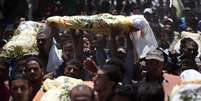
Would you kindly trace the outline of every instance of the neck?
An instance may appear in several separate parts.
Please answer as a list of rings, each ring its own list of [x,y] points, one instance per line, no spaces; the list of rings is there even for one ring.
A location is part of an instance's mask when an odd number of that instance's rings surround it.
[[[32,85],[35,86],[43,84],[42,83],[42,78],[40,78],[40,79],[32,81],[31,82]]]
[[[162,75],[160,76],[162,77],[157,77],[147,76],[146,79],[148,81],[155,81],[161,83],[162,83],[164,79]]]

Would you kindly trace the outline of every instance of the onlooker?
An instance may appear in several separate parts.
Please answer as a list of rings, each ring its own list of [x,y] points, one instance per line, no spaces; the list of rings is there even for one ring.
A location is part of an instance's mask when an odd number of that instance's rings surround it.
[[[8,85],[6,85],[5,81],[9,79],[8,75],[9,71],[9,63],[7,59],[2,57],[0,57],[0,99],[3,101],[9,101],[9,97],[10,95]]]
[[[43,79],[44,72],[44,68],[42,62],[41,64],[41,59],[40,61],[37,57],[31,56],[33,57],[29,57],[26,62],[25,67],[26,65],[26,72],[28,79],[30,83],[30,87],[31,87],[33,92],[32,93],[31,98],[33,98],[37,92],[41,87]]]
[[[121,61],[114,59],[109,60],[105,65],[104,65],[100,68],[99,68],[97,73],[95,77],[93,79],[94,85],[94,89],[98,94],[98,100],[101,101],[111,101],[111,97],[113,94],[114,89],[117,84],[122,81],[124,73],[124,67],[122,63],[121,62]]]
[[[164,60],[164,56],[162,51],[156,49],[154,50],[153,50],[147,53],[146,58],[145,56],[146,61],[145,61],[147,72],[145,79],[145,81],[155,81],[161,83],[162,83],[164,78],[163,77],[163,70],[165,67]]]
[[[84,80],[85,73],[82,63],[77,59],[73,59],[69,60],[69,61],[65,63],[64,70],[64,75],[67,76],[68,76],[79,79],[83,79]]]
[[[170,51],[173,47],[173,45],[176,43],[174,42],[176,38],[177,39],[180,35],[179,33],[175,31],[175,25],[172,19],[167,17],[165,17],[163,21],[162,33],[161,31],[160,34],[160,41],[159,43],[161,48],[165,49],[169,49],[170,47]]]
[[[195,58],[198,54],[198,45],[193,39],[189,38],[185,38],[181,40],[180,51],[180,57],[181,61],[183,59],[190,59],[194,61],[195,61]]]
[[[28,54],[26,55],[25,55],[16,59],[15,62],[16,60],[16,67],[14,72],[16,72],[20,73],[24,75],[26,75],[26,65],[25,67],[27,59],[28,58],[32,56],[36,56],[33,54]]]
[[[33,99],[30,99],[30,96],[31,92],[29,88],[28,78],[27,80],[26,77],[22,74],[16,74],[15,78],[12,78],[14,79],[10,81],[10,87],[11,97],[11,101],[29,101]]]
[[[52,39],[53,35],[51,34],[50,36],[48,31],[45,31],[49,29],[47,27],[47,29],[42,32],[37,34],[36,38],[37,42],[37,46],[39,54],[39,56],[41,60],[44,64],[45,65],[47,65],[48,61],[48,57],[50,49],[51,49],[52,43]],[[54,35],[54,32],[52,32],[53,33]]]
[[[32,16],[34,21],[44,20],[42,21],[45,25],[45,19],[50,16],[77,15],[86,16],[101,13],[111,13],[115,15],[122,14],[120,15],[128,16],[138,14],[143,14],[151,27],[157,39],[159,45],[158,49],[148,52],[146,57],[142,59],[144,63],[140,62],[143,68],[137,68],[138,58],[136,50],[132,49],[136,47],[132,42],[136,38],[131,39],[128,33],[124,34],[119,34],[122,30],[114,29],[109,37],[101,34],[96,34],[78,29],[56,29],[47,27],[36,36],[37,44],[39,55],[29,56],[14,60],[11,56],[10,61],[0,56],[0,99],[3,101],[8,101],[11,93],[11,101],[30,101],[41,87],[43,79],[47,77],[51,79],[58,76],[68,76],[79,79],[86,80],[93,80],[94,84],[94,91],[90,88],[84,85],[79,85],[72,89],[69,94],[72,101],[151,101],[164,101],[164,92],[162,86],[163,85],[165,92],[165,98],[169,96],[171,88],[176,81],[167,77],[179,77],[171,74],[178,75],[185,70],[192,69],[199,71],[200,63],[198,67],[197,65],[199,61],[198,56],[199,43],[190,38],[183,38],[183,36],[180,32],[185,31],[195,33],[199,36],[201,31],[201,24],[199,7],[197,8],[194,6],[199,6],[200,0],[173,0],[173,2],[169,2],[169,0],[33,0],[0,0],[0,9],[2,12],[0,23],[1,28],[0,35],[0,55],[2,55],[3,47],[13,35],[18,34],[14,32],[15,27],[19,24],[19,18],[26,18]],[[53,37],[55,38],[56,43],[54,44],[57,48],[62,50],[63,61],[62,65],[49,73],[46,72],[47,65]],[[175,3],[182,1],[185,9],[176,6]],[[177,45],[178,39],[180,43],[181,41],[179,53],[174,50]],[[126,85],[136,83],[137,84],[137,88],[136,92],[133,91],[133,87]],[[145,33],[136,28],[135,31],[139,31],[142,39]],[[140,76],[141,72],[140,69],[144,69],[143,72],[145,74]],[[182,17],[176,16],[178,13],[182,13]],[[8,81],[10,79],[10,93],[9,90]],[[169,90],[169,85],[171,86]]]

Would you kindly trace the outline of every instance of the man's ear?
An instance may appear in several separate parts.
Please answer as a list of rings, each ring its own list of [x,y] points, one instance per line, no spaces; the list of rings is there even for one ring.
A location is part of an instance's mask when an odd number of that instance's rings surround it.
[[[42,74],[43,77],[45,75],[44,70],[43,68],[41,72]]]
[[[44,76],[45,74],[45,73],[44,70],[45,72],[44,68],[41,68],[41,76]]]

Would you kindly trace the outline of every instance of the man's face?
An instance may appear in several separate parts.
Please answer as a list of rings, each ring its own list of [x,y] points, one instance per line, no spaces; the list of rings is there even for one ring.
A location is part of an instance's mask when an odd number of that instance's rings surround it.
[[[81,76],[81,72],[80,68],[74,65],[65,65],[64,71],[64,75],[76,78],[79,78],[80,80]]]
[[[164,63],[157,60],[151,59],[150,60],[146,60],[146,65],[147,73],[149,74],[149,78],[150,77],[153,79],[157,79],[162,77],[163,75],[163,71]]]
[[[63,56],[64,60],[68,60],[72,58],[73,58],[74,52],[73,51],[73,47],[71,43],[67,43],[62,47],[63,51]]]
[[[174,36],[174,32],[173,34],[174,31],[172,26],[168,24],[165,24],[163,28],[163,34],[165,35],[162,35],[162,39],[163,37],[165,41],[170,41],[168,40],[172,41]]]
[[[31,79],[31,81],[37,81],[42,78],[42,76],[41,78],[43,71],[42,73],[42,68],[41,68],[39,63],[37,61],[33,60],[30,61],[26,64],[27,68],[26,66],[27,72],[27,76],[28,74],[29,79]]]
[[[195,48],[194,47],[191,43],[187,43],[184,48],[183,48],[181,52],[184,56],[184,57],[189,58],[190,58],[190,59],[195,57],[197,54],[194,53],[197,53],[197,49]]]
[[[92,93],[93,93],[93,92],[85,89],[85,91],[81,91],[73,90],[71,92],[71,98],[70,96],[71,100],[72,101],[94,101]]]
[[[94,85],[94,90],[97,91],[102,91],[106,89],[107,89],[107,85],[109,81],[108,82],[108,78],[105,71],[99,69],[96,75],[93,79]]]
[[[174,31],[172,26],[168,24],[165,24],[164,27],[164,32],[165,30],[168,34],[169,33],[173,34],[173,30]]]
[[[44,46],[47,39],[47,35],[44,33],[39,33],[37,36],[37,48],[38,46],[39,50],[44,51]]]
[[[13,80],[15,81],[11,81],[11,86],[10,90],[11,88],[11,93],[14,100],[15,101],[28,101],[29,94],[28,81],[24,80]]]

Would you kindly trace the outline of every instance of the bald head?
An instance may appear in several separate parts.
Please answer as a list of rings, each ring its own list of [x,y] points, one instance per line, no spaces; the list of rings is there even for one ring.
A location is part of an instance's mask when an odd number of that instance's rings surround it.
[[[70,97],[71,101],[94,101],[95,100],[95,96],[93,90],[89,87],[85,85],[79,85],[77,86],[76,86],[73,88],[72,89],[70,92]]]

